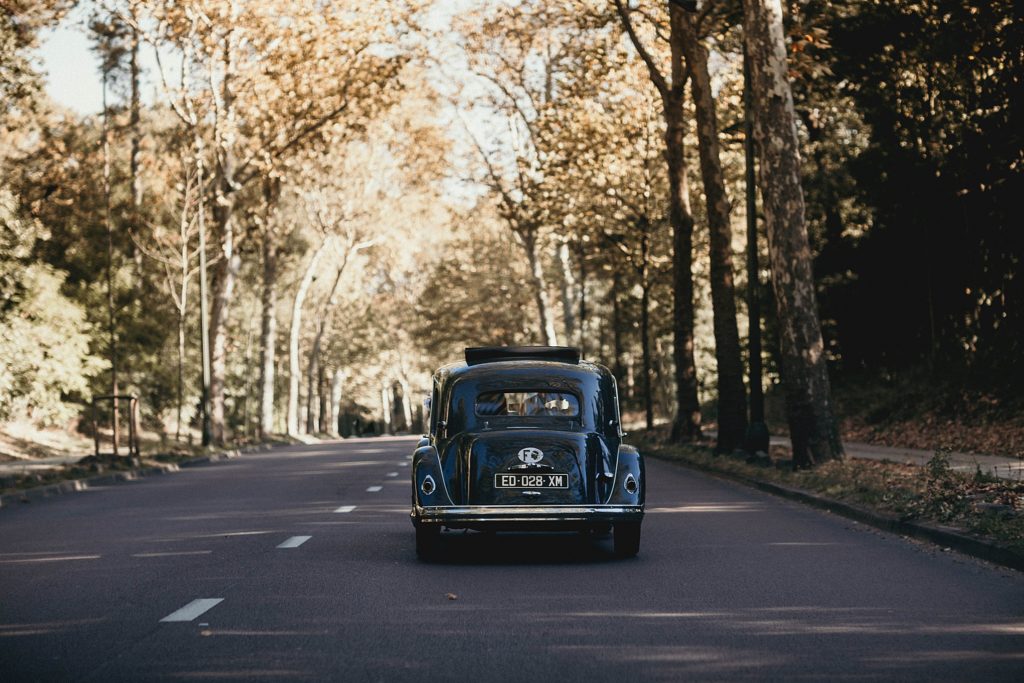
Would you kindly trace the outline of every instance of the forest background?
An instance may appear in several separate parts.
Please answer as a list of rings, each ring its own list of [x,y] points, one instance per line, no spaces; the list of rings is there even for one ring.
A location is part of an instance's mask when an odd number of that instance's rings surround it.
[[[143,0],[4,0],[0,66],[0,428],[6,458],[90,446],[94,395],[138,395],[142,428],[160,449],[201,442],[204,377],[209,398],[206,437],[221,444],[271,436],[414,430],[432,370],[473,344],[571,344],[614,371],[631,422],[673,423],[680,440],[717,428],[727,381],[746,421],[746,396],[763,383],[771,432],[786,433],[784,358],[763,214],[756,283],[748,290],[744,149],[743,2],[703,2],[687,15],[663,2],[523,1],[338,3],[320,8],[300,0],[159,2]],[[1022,277],[1024,21],[1018,2],[792,0],[781,5],[820,327],[840,431],[845,438],[1020,455],[1024,452],[1024,283]],[[46,97],[37,45],[57,25],[82,31],[98,57],[103,108],[83,115]],[[753,302],[764,315],[763,377],[749,377],[748,312]],[[702,62],[717,120],[709,138],[699,106]],[[692,317],[692,361],[680,357],[680,322]],[[690,215],[691,241],[682,249],[674,209]],[[674,129],[680,136],[678,165],[666,164],[665,144]],[[680,298],[679,263],[692,269],[692,295]],[[709,166],[708,141],[716,142],[720,178]],[[696,408],[679,397],[689,381]]]

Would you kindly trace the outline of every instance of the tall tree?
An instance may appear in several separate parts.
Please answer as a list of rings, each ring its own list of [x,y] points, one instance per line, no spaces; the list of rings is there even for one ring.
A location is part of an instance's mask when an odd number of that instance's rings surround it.
[[[624,29],[647,68],[649,76],[661,97],[665,126],[665,155],[669,179],[669,219],[673,234],[674,343],[676,411],[671,434],[673,441],[690,440],[701,434],[701,418],[694,350],[694,319],[692,259],[694,220],[690,203],[684,142],[686,127],[683,107],[687,77],[684,61],[684,45],[687,33],[685,12],[678,5],[669,4],[669,33],[667,37],[669,52],[669,67],[667,77],[658,65],[655,54],[646,47],[633,21],[633,11],[621,0],[613,0],[618,15]]]
[[[698,16],[686,13],[681,23],[687,71],[690,81],[696,115],[696,128],[702,180],[705,192],[710,244],[710,277],[717,372],[717,401],[718,431],[716,451],[729,453],[741,445],[746,433],[746,393],[743,381],[743,368],[736,313],[736,296],[733,271],[731,209],[726,192],[718,140],[719,132],[716,109],[708,66],[708,56],[700,35]]]
[[[826,354],[818,314],[801,179],[801,161],[791,87],[789,82],[781,0],[744,0],[744,32],[750,66],[755,132],[760,162],[759,173],[778,320],[782,362],[782,374],[795,467],[809,467],[828,460],[842,458],[843,450],[833,412]]]

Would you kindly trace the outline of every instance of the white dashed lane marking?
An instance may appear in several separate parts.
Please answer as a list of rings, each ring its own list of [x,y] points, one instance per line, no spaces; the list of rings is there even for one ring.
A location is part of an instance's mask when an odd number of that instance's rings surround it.
[[[382,486],[371,486],[366,489],[367,492],[378,492],[382,490]]]
[[[355,510],[357,506],[351,505],[347,505],[345,506],[341,506],[334,510],[335,513],[349,513]]]
[[[310,539],[312,537],[307,535],[305,536],[294,536],[289,538],[276,547],[280,549],[286,549],[297,548]]]
[[[206,555],[213,552],[210,550],[199,550],[197,551],[162,552],[137,553],[132,555],[132,557],[145,558],[151,558],[177,556]]]
[[[390,477],[396,477],[400,474],[397,472],[390,472],[385,476]]]
[[[221,602],[224,598],[207,598],[205,599],[196,599],[186,605],[160,620],[162,622],[187,622],[193,620]]]
[[[91,560],[100,559],[101,555],[74,555],[70,556],[44,557],[9,559],[0,560],[0,564],[18,564],[31,563],[54,562],[66,561]]]

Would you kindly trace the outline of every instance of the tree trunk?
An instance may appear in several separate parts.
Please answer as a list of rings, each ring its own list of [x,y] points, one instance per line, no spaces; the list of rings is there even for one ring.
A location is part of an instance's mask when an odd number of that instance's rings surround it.
[[[215,221],[219,228],[221,255],[214,272],[214,295],[210,313],[210,379],[211,429],[213,442],[222,446],[226,440],[225,396],[227,365],[227,341],[229,316],[235,281],[241,262],[234,248],[234,192],[222,197],[214,212]]]
[[[652,358],[654,381],[657,390],[655,394],[658,405],[663,413],[668,414],[671,410],[673,389],[672,382],[665,370],[666,360],[669,354],[664,351],[660,338],[655,337],[653,345]]]
[[[140,111],[140,71],[138,58],[140,38],[138,29],[131,27],[129,59],[130,91],[129,120],[129,127],[131,132],[130,149],[130,178],[133,213],[133,220],[138,221],[143,195],[142,175],[140,171],[141,148]],[[130,13],[133,25],[137,21],[135,4],[131,4]]]
[[[330,409],[329,426],[326,431],[334,437],[339,437],[340,402],[341,403],[343,384],[343,374],[341,370],[336,368],[333,373],[332,379]]]
[[[746,434],[746,393],[743,381],[743,367],[737,323],[732,250],[731,210],[726,193],[719,151],[717,119],[707,62],[707,54],[696,33],[693,16],[688,14],[682,24],[686,34],[684,44],[688,72],[696,111],[700,164],[705,194],[709,228],[710,254],[710,277],[718,384],[718,437],[715,451],[728,453],[740,446]]]
[[[319,407],[317,425],[318,431],[323,432],[330,432],[329,422],[330,420],[329,412],[330,408],[330,396],[327,390],[327,369],[322,361],[319,368],[318,384]]]
[[[538,311],[541,336],[544,344],[553,346],[558,344],[546,281],[537,249],[537,236],[535,231],[520,233],[520,241],[527,256],[531,279]]]
[[[383,420],[382,434],[387,433],[391,433],[392,416],[391,397],[391,390],[387,383],[383,383],[381,389],[381,400]]]
[[[234,214],[237,198],[237,188],[235,182],[235,157],[226,124],[235,120],[233,85],[235,51],[238,40],[234,31],[230,31],[227,38],[220,47],[223,61],[223,69],[220,85],[222,110],[218,109],[215,115],[214,128],[217,150],[216,179],[214,184],[215,196],[213,215],[222,252],[214,273],[214,299],[211,307],[209,328],[210,342],[210,421],[211,439],[215,444],[224,445],[226,438],[225,404],[228,322],[236,275],[241,265],[240,258],[235,252]],[[232,17],[237,19],[237,6],[231,2]]]
[[[117,313],[113,285],[114,227],[111,206],[112,201],[109,109],[107,103],[108,71],[104,70],[102,84],[103,109],[102,124],[103,188],[105,201],[104,221],[107,240],[106,279],[106,290],[108,321],[109,349],[111,368],[110,381],[110,390],[112,397],[112,451],[114,456],[119,456],[119,409],[118,354]]]
[[[626,358],[626,393],[631,399],[635,399],[636,392],[635,369],[635,357],[631,352]]]
[[[761,304],[757,214],[756,182],[753,123],[751,104],[749,60],[744,49],[744,133],[746,222],[747,240],[747,258],[748,352],[750,405],[749,416],[751,433],[746,448],[754,453],[758,450],[769,451],[770,437],[765,425],[764,398],[762,382]]]
[[[579,238],[578,243],[579,278],[578,283],[578,319],[577,324],[579,339],[578,345],[580,350],[581,356],[585,358],[587,353],[587,338],[586,340],[587,329],[586,286],[587,282],[586,259],[583,240]]]
[[[619,292],[621,285],[621,276],[616,269],[613,273],[612,288],[610,292],[612,308],[612,339],[613,343],[612,356],[612,371],[618,385],[620,393],[624,398],[629,397],[629,387],[627,383],[625,366],[623,360],[622,319]]]
[[[253,377],[251,372],[246,372],[242,393],[241,422],[243,439],[248,440],[250,436],[251,421],[250,416],[250,401],[253,390]],[[254,329],[256,320],[254,306],[251,304],[247,318],[246,338],[243,367],[247,369],[253,367],[253,349]]]
[[[676,402],[676,414],[672,426],[671,439],[676,442],[692,440],[700,436],[701,420],[694,353],[694,324],[692,254],[694,220],[690,208],[684,151],[685,128],[682,118],[682,98],[678,97],[666,105],[667,128],[665,136],[670,194],[670,221],[673,232],[673,319]]]
[[[825,350],[818,315],[800,172],[800,159],[792,95],[788,78],[781,0],[744,0],[744,28],[750,67],[756,137],[760,160],[759,171],[780,337],[782,372],[795,467],[809,467],[822,462],[843,457],[843,450],[832,408]]]
[[[686,39],[684,10],[672,4],[670,8],[671,85],[663,98],[664,114],[666,122],[665,142],[670,196],[669,217],[673,232],[673,305],[674,323],[673,327],[676,400],[676,414],[673,422],[671,436],[673,441],[688,441],[699,437],[701,432],[701,420],[694,352],[694,322],[692,258],[694,218],[691,211],[684,146],[685,126],[683,118],[683,105],[686,77],[683,62],[683,44]]]
[[[260,398],[260,437],[265,438],[274,431],[274,413],[276,353],[276,340],[277,324],[276,320],[278,249],[275,236],[268,227],[263,236],[263,260],[261,308],[261,333]]]
[[[575,306],[573,301],[576,288],[575,275],[573,271],[568,240],[562,240],[559,245],[558,255],[562,273],[561,283],[561,299],[565,337],[569,344],[576,334]]]
[[[317,431],[316,421],[318,402],[318,386],[317,379],[319,375],[320,349],[320,334],[319,329],[315,340],[310,350],[307,364],[306,383],[306,406],[305,432],[310,435]],[[322,323],[317,327],[322,329]]]
[[[176,410],[177,416],[175,436],[175,441],[180,443],[181,439],[181,427],[183,411],[184,395],[184,376],[185,354],[186,349],[185,340],[185,327],[186,323],[185,316],[184,301],[182,307],[178,312],[178,333],[177,356],[177,394],[176,399],[177,403]]]
[[[402,391],[402,401],[403,415],[405,422],[405,427],[407,431],[412,431],[413,424],[412,401],[411,389],[408,380],[401,375],[398,380]]]
[[[330,326],[330,313],[337,301],[336,294],[350,254],[360,247],[352,247],[352,250],[346,250],[338,268],[327,298],[319,310],[317,320],[317,330],[310,354],[307,382],[308,386],[307,395],[307,432],[314,432],[315,422],[314,410],[316,410],[313,398],[314,377],[322,371],[320,360],[323,340]],[[321,403],[324,399],[321,387],[319,395]]]
[[[180,242],[178,255],[180,272],[180,281],[178,293],[175,299],[178,328],[177,362],[176,421],[175,441],[180,443],[184,398],[184,380],[186,349],[186,331],[188,308],[188,294],[190,274],[189,211],[191,203],[190,184],[187,171],[181,212],[179,218],[179,236]],[[187,166],[188,158],[182,157],[183,166]],[[169,286],[174,286],[169,279]]]
[[[316,249],[308,264],[301,280],[293,302],[289,335],[289,384],[286,431],[289,436],[297,435],[299,430],[299,406],[300,372],[299,345],[302,320],[302,310],[305,299],[314,277],[319,262],[325,250],[327,240],[323,240]]]
[[[195,154],[197,193],[196,217],[197,221],[199,264],[200,349],[201,353],[201,444],[207,448],[212,442],[212,430],[210,405],[211,383],[209,298],[208,285],[207,246],[205,222],[206,213],[205,190],[204,141],[198,127],[193,127],[193,138]]]
[[[641,278],[641,286],[642,290],[641,301],[641,333],[644,401],[645,415],[645,423],[648,430],[653,429],[654,425],[652,374],[651,354],[649,334],[650,285],[647,275],[647,268],[645,264]]]

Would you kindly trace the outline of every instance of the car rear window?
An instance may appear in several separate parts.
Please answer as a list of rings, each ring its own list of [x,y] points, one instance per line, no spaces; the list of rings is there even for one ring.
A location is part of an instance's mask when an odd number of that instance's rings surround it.
[[[493,391],[479,394],[476,400],[476,414],[480,416],[546,416],[575,417],[579,415],[579,402],[577,397],[571,393],[552,391]]]

